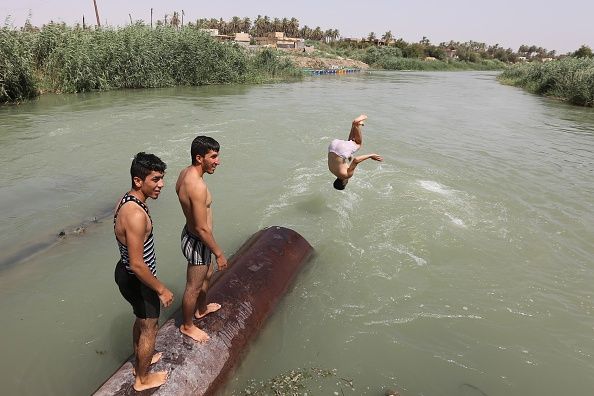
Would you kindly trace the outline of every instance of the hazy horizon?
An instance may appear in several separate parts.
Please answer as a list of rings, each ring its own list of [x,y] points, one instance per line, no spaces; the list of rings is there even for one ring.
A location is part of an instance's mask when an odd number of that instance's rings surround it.
[[[379,37],[390,30],[395,38],[401,38],[408,42],[417,42],[426,37],[434,44],[452,41],[466,42],[471,40],[489,45],[498,45],[517,51],[520,45],[535,45],[562,54],[577,50],[581,45],[594,46],[594,26],[590,20],[594,12],[594,2],[575,0],[545,6],[534,0],[521,2],[505,0],[499,1],[494,8],[468,0],[454,0],[447,2],[432,0],[417,4],[402,1],[374,0],[358,3],[348,3],[332,0],[321,3],[310,0],[302,0],[297,5],[267,0],[251,3],[229,1],[218,4],[209,3],[203,4],[186,0],[174,0],[165,5],[159,0],[131,0],[124,2],[97,0],[101,23],[113,26],[122,26],[130,23],[130,18],[150,22],[150,9],[153,8],[154,20],[163,19],[164,15],[184,11],[184,22],[194,21],[200,18],[223,18],[226,22],[234,16],[250,18],[253,22],[258,15],[282,18],[297,17],[300,26],[319,27],[323,30],[338,29],[342,37],[365,37],[372,31]],[[22,26],[29,16],[33,25],[40,26],[51,21],[64,22],[70,25],[82,22],[83,14],[87,24],[95,24],[95,14],[92,0],[85,1],[59,0],[52,1],[36,0],[4,0],[0,6],[0,14],[8,24],[17,27]]]

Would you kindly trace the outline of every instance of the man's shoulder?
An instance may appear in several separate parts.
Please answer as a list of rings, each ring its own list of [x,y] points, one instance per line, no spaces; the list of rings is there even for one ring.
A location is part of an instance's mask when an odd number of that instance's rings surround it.
[[[192,196],[204,194],[207,190],[207,185],[203,178],[198,175],[190,170],[188,170],[189,172],[178,181],[177,192],[179,196],[180,194],[192,197]]]
[[[124,223],[128,225],[135,224],[145,224],[148,220],[148,216],[144,209],[139,205],[132,202],[128,202],[121,207],[119,211],[118,216]]]
[[[197,184],[204,183],[203,178],[201,177],[193,166],[188,166],[181,171],[179,175],[177,183],[181,185],[193,185]]]

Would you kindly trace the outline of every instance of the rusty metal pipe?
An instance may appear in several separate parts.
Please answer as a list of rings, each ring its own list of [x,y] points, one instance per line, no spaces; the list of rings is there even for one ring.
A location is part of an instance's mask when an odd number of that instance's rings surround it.
[[[180,309],[159,329],[155,350],[163,352],[163,357],[150,371],[170,370],[168,382],[161,387],[137,393],[133,388],[132,362],[133,356],[96,391],[95,395],[133,395],[142,394],[175,396],[182,395],[213,395],[227,379],[239,362],[248,344],[256,335],[280,298],[284,295],[301,266],[311,258],[314,249],[301,235],[290,229],[274,226],[259,231],[246,241],[230,260],[229,268],[214,279],[208,293],[208,301],[218,302],[223,306],[219,310],[197,321],[198,325],[210,335],[210,340],[204,344],[200,344],[181,334],[179,328],[182,318]]]

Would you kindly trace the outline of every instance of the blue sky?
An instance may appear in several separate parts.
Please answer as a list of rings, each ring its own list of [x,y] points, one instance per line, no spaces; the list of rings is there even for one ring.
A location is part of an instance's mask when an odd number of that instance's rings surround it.
[[[252,1],[146,0],[97,0],[102,23],[113,25],[123,25],[129,22],[129,13],[133,19],[150,20],[150,8],[154,9],[155,18],[178,11],[184,10],[186,21],[213,17],[228,20],[233,16],[256,18],[257,14],[266,15],[272,18],[295,17],[300,21],[300,26],[307,25],[313,28],[319,26],[324,30],[336,27],[344,37],[362,37],[373,31],[378,36],[389,30],[397,37],[409,42],[418,42],[425,36],[434,44],[451,40],[464,42],[471,40],[508,47],[516,51],[521,44],[534,45],[556,51],[560,54],[575,50],[584,44],[594,49],[594,0],[571,0],[546,2],[542,0],[500,0],[496,2],[483,2],[479,0],[425,0],[420,2],[395,0],[367,0],[363,1],[343,0]],[[90,24],[95,20],[93,0],[0,0],[0,15],[4,20],[9,14],[13,25],[20,27],[31,11],[31,20],[36,26],[52,20],[71,24],[82,21],[82,14]]]

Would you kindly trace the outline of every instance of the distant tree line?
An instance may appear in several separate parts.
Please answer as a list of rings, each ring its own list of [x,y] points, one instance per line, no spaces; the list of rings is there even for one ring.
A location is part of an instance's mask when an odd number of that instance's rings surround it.
[[[189,21],[186,26],[202,29],[217,29],[220,35],[229,35],[244,32],[256,37],[262,37],[274,32],[283,32],[290,37],[321,41],[337,40],[340,36],[339,30],[335,29],[322,30],[319,26],[312,28],[306,25],[300,27],[299,20],[295,18],[271,18],[267,16],[258,15],[253,21],[248,17],[242,17],[234,16],[226,22],[223,18],[200,18],[194,21]],[[182,26],[183,22],[179,12],[174,12],[171,16],[167,15],[161,20],[156,21],[156,26],[169,25],[178,28]]]
[[[156,26],[170,26],[178,29],[183,26],[192,27],[199,29],[217,29],[221,35],[232,35],[236,33],[244,32],[256,37],[261,37],[274,32],[283,32],[290,37],[301,38],[315,42],[322,41],[330,44],[336,48],[345,48],[362,49],[379,44],[399,48],[403,58],[420,58],[431,57],[445,62],[450,56],[462,61],[476,63],[486,60],[498,60],[505,63],[515,63],[521,60],[540,60],[562,58],[567,56],[578,57],[593,57],[592,51],[588,46],[584,45],[574,52],[562,55],[557,55],[555,50],[550,50],[534,45],[522,45],[516,50],[502,47],[498,44],[490,45],[476,41],[460,42],[455,41],[443,42],[435,46],[425,35],[419,42],[408,43],[401,38],[396,39],[391,30],[378,37],[375,32],[370,32],[366,37],[362,37],[359,42],[348,40],[342,40],[338,29],[323,29],[318,26],[314,28],[305,25],[300,27],[300,21],[294,17],[272,18],[266,15],[258,15],[253,21],[248,17],[233,16],[227,22],[222,18],[201,18],[184,22],[184,12],[175,11],[154,22]],[[24,29],[34,29],[27,20]],[[136,21],[136,24],[144,24],[144,21]]]
[[[418,58],[431,57],[444,61],[448,58],[448,54],[460,60],[475,63],[490,59],[497,60],[507,63],[515,63],[521,60],[536,60],[551,59],[568,56],[579,57],[592,57],[592,50],[585,45],[573,53],[557,56],[556,51],[533,45],[522,45],[516,50],[502,47],[498,44],[492,45],[474,41],[463,42],[449,41],[435,45],[425,36],[418,42],[408,43],[401,38],[397,40],[391,30],[378,37],[375,32],[370,32],[366,37],[362,37],[359,42],[341,40],[339,29],[323,29],[318,26],[314,28],[305,25],[301,27],[298,19],[294,17],[285,17],[281,18],[258,15],[253,21],[248,17],[242,17],[234,16],[227,21],[222,18],[201,18],[187,23],[188,26],[207,29],[217,29],[219,34],[228,35],[244,32],[256,37],[261,37],[273,32],[283,32],[288,36],[314,41],[322,41],[332,44],[336,47],[366,48],[373,45],[382,44],[399,48],[404,58]],[[157,24],[169,24],[178,28],[183,23],[178,12],[174,12],[170,18],[167,14],[164,19],[157,21]]]
[[[559,56],[541,47],[522,45],[516,52],[509,48],[472,41],[462,43],[451,41],[433,45],[426,36],[418,42],[409,43],[387,31],[378,39],[374,32],[361,39],[342,39],[337,29],[301,27],[297,18],[272,18],[260,15],[252,22],[250,18],[233,17],[227,22],[221,18],[201,19],[185,22],[183,11],[174,13],[149,24],[141,20],[133,22],[130,15],[130,25],[121,28],[88,26],[83,22],[72,27],[51,22],[39,28],[27,21],[21,28],[9,27],[9,19],[0,30],[0,103],[20,101],[36,96],[40,91],[69,92],[125,88],[253,82],[296,76],[301,72],[291,66],[289,61],[271,51],[251,54],[235,45],[228,46],[217,42],[199,29],[218,29],[221,34],[245,32],[257,37],[280,31],[291,37],[303,38],[321,50],[317,56],[347,57],[360,60],[376,68],[391,70],[453,70],[458,69],[491,70],[506,68],[508,63],[514,63],[523,58],[530,60],[553,58],[594,59],[591,48],[584,45],[574,52]],[[591,64],[587,62],[571,63],[571,70],[577,70]],[[591,104],[588,93],[573,101]],[[588,71],[588,83],[579,86],[590,86],[592,73]]]

